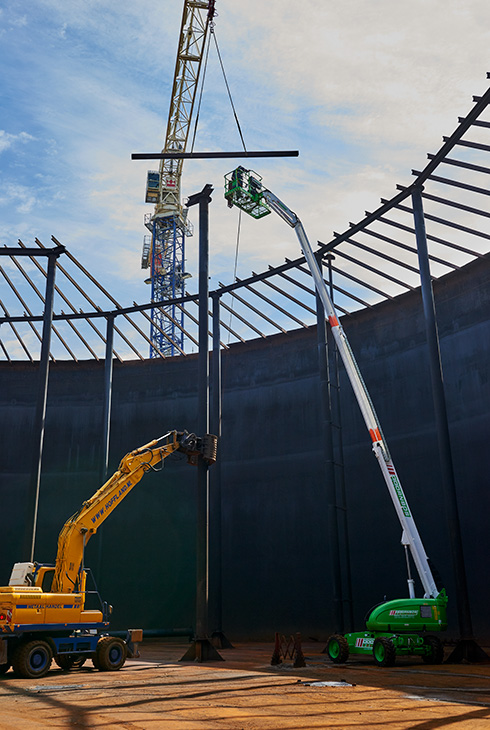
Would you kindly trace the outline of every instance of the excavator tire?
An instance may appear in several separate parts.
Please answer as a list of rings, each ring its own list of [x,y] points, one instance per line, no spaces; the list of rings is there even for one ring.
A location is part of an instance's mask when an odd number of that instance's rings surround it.
[[[40,678],[46,675],[50,668],[53,656],[52,649],[46,641],[40,640],[33,640],[20,644],[15,651],[12,660],[13,669],[19,675],[24,678],[30,678],[35,679]]]
[[[105,636],[98,640],[95,656],[93,660],[94,666],[101,671],[117,671],[124,665],[127,655],[127,647],[125,643],[122,639],[115,637]]]

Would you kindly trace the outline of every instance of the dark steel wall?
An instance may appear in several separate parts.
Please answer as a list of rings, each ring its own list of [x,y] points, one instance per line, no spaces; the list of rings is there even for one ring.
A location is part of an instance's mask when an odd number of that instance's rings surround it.
[[[314,328],[233,346],[223,356],[223,411],[221,448],[223,504],[223,630],[229,638],[271,638],[275,630],[325,638],[333,626],[327,527],[327,510],[319,397],[316,333]],[[167,460],[162,473],[149,473],[119,507],[88,546],[88,562],[96,569],[103,595],[115,606],[114,627],[175,628],[194,626],[195,470],[178,457]],[[443,506],[420,293],[411,293],[343,319],[344,325],[371,394],[426,549],[453,595],[453,580]],[[488,567],[490,491],[488,487],[490,419],[490,260],[480,259],[434,284],[466,563],[475,632],[480,640],[490,639]],[[103,389],[103,363],[55,363],[51,367],[36,557],[45,562],[54,560],[58,532],[66,518],[100,486]],[[406,595],[404,558],[400,542],[401,532],[348,383],[342,380],[342,419],[356,626],[361,627],[366,610],[381,599]],[[172,428],[196,430],[197,359],[192,357],[115,364],[110,469],[114,470],[123,454]],[[2,512],[0,582],[7,583],[12,562],[22,559],[23,516],[31,455],[29,448],[37,388],[37,369],[34,364],[0,364],[0,493]],[[452,636],[457,634],[454,599],[450,613]]]

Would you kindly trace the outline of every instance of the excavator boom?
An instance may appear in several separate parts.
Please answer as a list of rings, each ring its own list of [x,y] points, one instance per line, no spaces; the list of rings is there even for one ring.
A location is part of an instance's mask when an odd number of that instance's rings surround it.
[[[173,453],[178,450],[187,454],[189,463],[195,464],[201,456],[210,464],[216,460],[216,437],[208,434],[202,439],[186,432],[172,431],[127,454],[121,461],[118,469],[102,487],[66,522],[59,535],[55,569],[51,592],[60,593],[70,593],[82,590],[83,572],[83,559],[85,547],[88,541],[96,532],[99,527],[136,485],[147,471],[154,469]]]

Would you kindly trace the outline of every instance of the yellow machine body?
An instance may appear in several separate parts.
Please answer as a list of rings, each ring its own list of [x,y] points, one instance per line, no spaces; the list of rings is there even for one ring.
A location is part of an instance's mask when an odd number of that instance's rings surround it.
[[[5,586],[0,588],[0,635],[21,629],[26,630],[31,627],[41,624],[46,625],[67,626],[74,624],[88,624],[101,623],[103,619],[101,610],[84,610],[84,593],[48,593],[43,591],[41,587],[31,586]]]

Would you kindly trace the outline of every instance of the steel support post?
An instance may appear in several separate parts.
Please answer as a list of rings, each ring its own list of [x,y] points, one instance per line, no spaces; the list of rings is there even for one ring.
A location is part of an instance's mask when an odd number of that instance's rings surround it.
[[[321,298],[316,294],[317,332],[318,364],[319,368],[321,419],[323,423],[322,434],[324,442],[324,457],[327,503],[327,536],[330,558],[332,594],[333,602],[334,633],[344,633],[344,625],[341,570],[337,511],[336,478],[335,474],[333,430],[329,364],[327,350],[327,337],[326,316]],[[322,269],[321,257],[317,257],[320,269]]]
[[[47,398],[49,375],[49,366],[55,283],[57,257],[64,251],[63,245],[49,251],[48,258],[45,300],[39,369],[39,383],[32,439],[33,449],[33,457],[27,504],[23,552],[26,560],[33,562],[34,558],[39,502],[43,450],[45,430],[45,422]]]
[[[210,501],[210,611],[213,629],[211,636],[213,645],[219,649],[234,648],[222,631],[222,505],[220,449],[218,448],[217,460],[211,472]],[[212,367],[211,406],[211,430],[218,438],[218,444],[221,437],[222,392],[221,371],[222,366],[220,340],[220,294],[215,291],[212,295],[213,329]]]
[[[453,661],[460,661],[464,659],[488,661],[488,657],[473,640],[473,633],[464,559],[461,531],[452,456],[441,359],[433,290],[430,270],[421,187],[416,187],[412,194],[413,213],[420,273],[422,298],[428,348],[432,393],[435,414],[438,446],[445,508],[450,541],[450,548],[455,581],[457,609],[460,635],[460,642],[451,655]]]
[[[198,434],[203,435],[209,432],[209,357],[208,334],[209,268],[209,207],[211,190],[205,188],[199,198],[199,306],[198,347]],[[208,467],[204,459],[199,459],[197,479],[198,502],[197,523],[197,572],[196,631],[198,639],[208,637],[208,532],[209,510],[209,482]]]
[[[330,404],[332,420],[332,432],[337,492],[337,522],[339,529],[339,538],[340,552],[343,557],[343,562],[345,574],[345,582],[343,592],[343,602],[344,630],[345,632],[346,614],[345,606],[348,606],[348,631],[354,631],[354,619],[352,589],[352,578],[350,554],[350,545],[347,515],[347,505],[345,485],[344,462],[342,432],[342,422],[340,404],[340,382],[339,353],[330,327],[327,327],[327,352],[329,372],[330,392]],[[333,272],[332,262],[336,257],[330,253],[325,256],[327,261],[330,299],[334,304]]]
[[[104,484],[107,481],[109,460],[110,429],[112,401],[113,359],[114,325],[115,315],[109,315],[106,319],[106,340],[104,374],[104,395],[102,425],[103,436],[102,437],[102,450],[100,466],[100,485]],[[97,577],[99,583],[102,574],[103,532],[99,527],[98,534]]]
[[[105,362],[104,373],[104,393],[103,416],[103,434],[102,449],[101,472],[101,482],[105,483],[108,473],[110,433],[110,427],[112,400],[113,360],[114,322],[115,316],[107,316],[106,337]]]
[[[197,516],[196,539],[196,635],[189,649],[180,661],[196,661],[223,660],[209,640],[209,487],[208,465],[203,459],[199,459],[197,470]],[[199,286],[198,363],[198,433],[203,436],[209,432],[209,353],[208,330],[209,270],[209,205],[213,188],[208,183],[201,192],[188,198],[187,207],[199,204]]]

